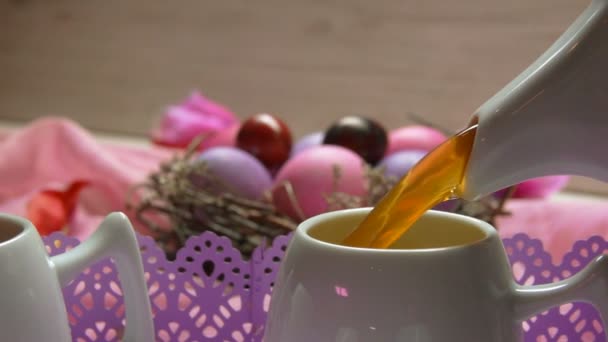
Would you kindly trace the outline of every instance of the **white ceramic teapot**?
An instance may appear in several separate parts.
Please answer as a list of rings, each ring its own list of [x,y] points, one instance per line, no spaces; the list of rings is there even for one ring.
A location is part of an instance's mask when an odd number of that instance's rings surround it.
[[[608,183],[608,0],[594,0],[586,9],[546,52],[516,78],[481,106],[474,115],[472,123],[477,122],[478,126],[466,173],[463,198],[471,200],[528,179],[542,176],[564,174],[587,176]]]
[[[25,342],[41,341],[64,342],[71,341],[71,337],[67,313],[60,286],[68,284],[76,275],[93,262],[109,257],[115,261],[124,296],[127,326],[122,341],[137,342],[154,342],[154,329],[150,305],[141,256],[134,231],[127,217],[120,213],[111,213],[89,239],[67,252],[53,257],[48,257],[41,239],[35,227],[25,219],[9,215],[0,215],[0,341]]]

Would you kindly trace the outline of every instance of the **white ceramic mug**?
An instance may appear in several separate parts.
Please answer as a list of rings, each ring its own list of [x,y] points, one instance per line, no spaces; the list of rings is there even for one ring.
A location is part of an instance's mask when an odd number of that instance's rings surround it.
[[[67,284],[90,263],[106,257],[112,257],[116,263],[124,296],[127,326],[122,341],[139,342],[154,342],[154,330],[147,287],[145,282],[141,257],[133,228],[125,215],[120,213],[113,213],[107,217],[89,239],[66,253],[49,258],[46,253],[43,243],[35,227],[25,219],[9,215],[0,215],[0,341],[15,342],[66,342],[72,340],[68,323],[68,318],[60,286]]]
[[[608,260],[604,255],[599,257],[582,271],[567,280],[551,284],[536,286],[521,286],[515,283],[505,250],[495,229],[487,223],[470,217],[443,212],[429,211],[390,249],[369,249],[345,247],[337,244],[362,220],[369,208],[330,212],[308,219],[299,226],[290,243],[280,269],[272,295],[269,317],[266,328],[265,342],[336,342],[341,341],[356,342],[429,341],[496,342],[521,340],[521,322],[531,316],[556,305],[576,300],[591,302],[600,308],[601,316],[608,319]]]

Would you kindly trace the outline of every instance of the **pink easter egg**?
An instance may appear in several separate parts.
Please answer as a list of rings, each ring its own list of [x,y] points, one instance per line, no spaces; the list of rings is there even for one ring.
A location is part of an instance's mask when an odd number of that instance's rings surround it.
[[[205,137],[201,143],[199,150],[205,150],[214,147],[224,146],[227,147],[232,147],[236,145],[236,137],[240,128],[240,124],[234,124],[229,127],[219,131],[209,134],[209,136]]]
[[[446,140],[446,136],[436,129],[430,127],[419,125],[411,125],[402,127],[389,132],[388,147],[385,155],[391,154],[397,151],[406,150],[424,150],[428,151],[433,149]]]
[[[274,204],[278,210],[292,217],[298,221],[312,216],[326,212],[328,208],[326,196],[336,191],[358,196],[363,196],[366,192],[367,183],[364,172],[365,163],[361,157],[351,150],[335,145],[321,145],[304,150],[286,162],[286,163],[279,171],[275,179],[272,192]],[[335,166],[339,168],[340,176],[336,185],[334,179]],[[287,183],[291,186],[293,196],[296,204],[289,197]]]

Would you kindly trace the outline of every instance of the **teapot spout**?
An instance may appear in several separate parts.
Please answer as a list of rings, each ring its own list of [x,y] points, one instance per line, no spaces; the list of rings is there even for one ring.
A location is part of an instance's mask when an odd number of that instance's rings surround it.
[[[563,304],[575,301],[584,301],[593,304],[599,312],[604,322],[608,322],[608,255],[601,255],[596,258],[584,269],[570,278],[555,283],[533,286],[520,286],[515,288],[514,303],[515,315],[517,320],[522,321],[532,316],[557,305]]]
[[[473,200],[496,191],[532,178],[553,175],[580,175],[608,182],[608,155],[603,148],[608,141],[608,46],[608,0],[594,0],[552,46],[516,78],[480,107],[473,116],[471,123],[477,125],[477,132],[470,155],[463,186],[463,199]]]

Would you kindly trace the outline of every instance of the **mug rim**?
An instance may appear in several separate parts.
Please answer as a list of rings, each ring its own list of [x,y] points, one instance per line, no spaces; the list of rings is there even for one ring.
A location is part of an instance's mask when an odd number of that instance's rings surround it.
[[[34,228],[33,227],[32,223],[28,220],[22,217],[14,215],[4,213],[0,213],[0,225],[6,222],[11,223],[20,228],[20,232],[19,232],[6,240],[0,242],[0,247],[7,245],[16,241],[26,235],[30,229]]]
[[[334,249],[345,252],[358,252],[384,254],[421,254],[440,251],[444,252],[455,251],[466,249],[487,243],[491,240],[497,238],[498,234],[495,228],[487,222],[476,218],[460,214],[435,210],[428,210],[422,216],[449,217],[447,218],[463,221],[467,224],[475,226],[483,232],[484,237],[469,243],[440,247],[408,249],[400,249],[359,247],[355,247],[336,244],[315,238],[309,234],[310,229],[314,228],[324,221],[331,217],[351,215],[372,211],[373,207],[364,207],[362,208],[356,208],[344,209],[323,213],[309,218],[301,222],[296,229],[296,233],[301,238],[307,242],[317,244],[324,247]]]

